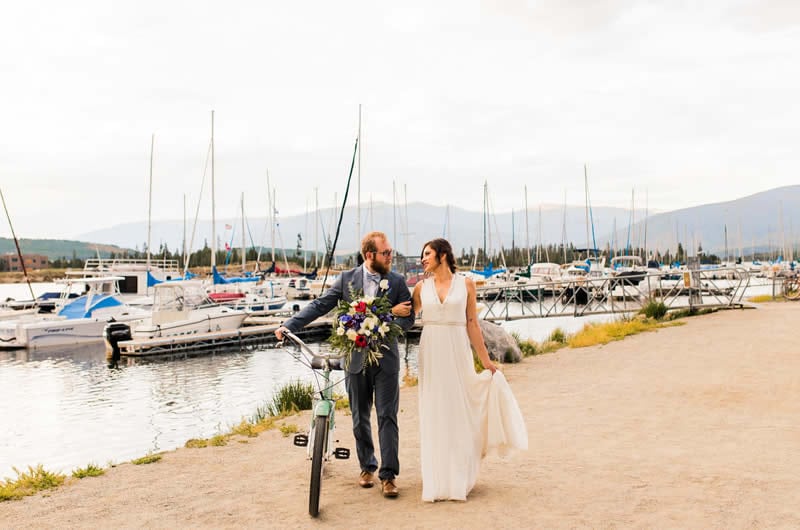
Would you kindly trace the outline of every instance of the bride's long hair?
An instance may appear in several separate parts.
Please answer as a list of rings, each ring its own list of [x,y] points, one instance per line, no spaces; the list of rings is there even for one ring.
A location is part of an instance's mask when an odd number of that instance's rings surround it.
[[[452,273],[456,272],[455,260],[451,244],[446,239],[440,238],[436,238],[425,243],[422,248],[420,259],[422,259],[422,253],[426,247],[430,247],[435,253],[440,262],[444,261]]]

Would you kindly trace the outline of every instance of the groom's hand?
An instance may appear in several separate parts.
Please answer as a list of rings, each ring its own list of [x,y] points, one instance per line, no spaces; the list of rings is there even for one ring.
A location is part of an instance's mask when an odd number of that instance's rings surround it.
[[[405,317],[410,315],[412,310],[412,306],[411,301],[406,301],[396,304],[398,305],[393,306],[391,311],[394,316],[399,317]]]
[[[275,335],[278,340],[279,341],[283,341],[284,332],[289,331],[285,326],[279,326],[274,332]]]

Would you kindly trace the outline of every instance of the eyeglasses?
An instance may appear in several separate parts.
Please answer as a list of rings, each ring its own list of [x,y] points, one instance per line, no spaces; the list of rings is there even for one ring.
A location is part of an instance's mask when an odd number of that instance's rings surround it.
[[[380,252],[376,251],[374,251],[377,257],[378,253],[379,254],[386,258],[391,257],[394,251],[392,250],[394,249],[388,249]]]

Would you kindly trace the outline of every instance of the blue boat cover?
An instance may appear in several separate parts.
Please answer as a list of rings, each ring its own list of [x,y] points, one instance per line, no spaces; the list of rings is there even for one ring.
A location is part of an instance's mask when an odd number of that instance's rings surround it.
[[[260,280],[260,277],[256,276],[238,277],[232,277],[228,278],[224,277],[220,274],[215,265],[212,269],[213,283],[216,284],[230,284],[248,282],[256,282]]]
[[[90,318],[94,310],[102,308],[119,306],[123,303],[113,295],[105,294],[103,295],[94,295],[87,311],[86,307],[87,301],[87,296],[85,295],[78,298],[63,307],[57,314],[61,316],[65,316],[67,319]]]

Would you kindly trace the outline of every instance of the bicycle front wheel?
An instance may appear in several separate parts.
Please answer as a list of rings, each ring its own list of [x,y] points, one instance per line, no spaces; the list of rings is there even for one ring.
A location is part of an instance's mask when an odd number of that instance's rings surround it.
[[[314,438],[310,484],[309,505],[309,513],[312,517],[316,517],[319,512],[319,504],[322,474],[322,466],[325,455],[329,421],[329,417],[325,416],[319,416],[315,418],[314,431]]]
[[[786,281],[784,289],[784,294],[787,299],[791,300],[795,300],[800,299],[800,282],[797,278],[793,278]]]

